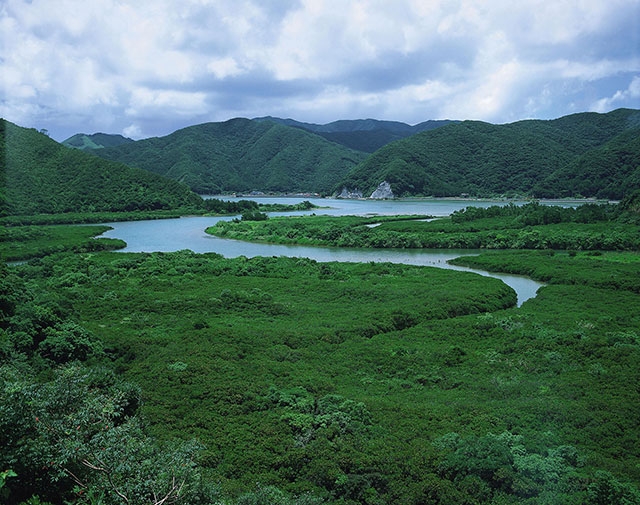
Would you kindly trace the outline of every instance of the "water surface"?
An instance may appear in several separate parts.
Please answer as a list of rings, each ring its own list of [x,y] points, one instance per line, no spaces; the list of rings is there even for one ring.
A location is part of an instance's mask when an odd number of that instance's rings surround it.
[[[230,220],[234,217],[185,217],[176,219],[106,223],[114,229],[105,232],[104,237],[122,239],[128,244],[123,252],[170,252],[187,249],[197,253],[214,252],[228,258],[266,256],[306,257],[321,262],[387,262],[443,268],[462,271],[468,271],[500,279],[515,290],[518,296],[518,305],[535,296],[538,289],[542,284],[525,277],[487,272],[448,264],[448,260],[464,255],[477,254],[481,251],[467,250],[433,249],[360,249],[252,243],[215,237],[205,233],[205,229],[221,220]],[[271,203],[295,203],[307,199],[318,205],[329,207],[295,214],[372,215],[422,214],[436,216],[445,216],[474,202],[464,201],[433,201],[429,200],[415,201],[373,201],[310,199],[306,198],[294,199],[253,199]],[[495,202],[475,202],[481,206],[495,205]]]

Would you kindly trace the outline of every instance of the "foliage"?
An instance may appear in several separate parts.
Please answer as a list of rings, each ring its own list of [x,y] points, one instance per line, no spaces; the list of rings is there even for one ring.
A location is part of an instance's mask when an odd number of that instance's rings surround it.
[[[84,253],[102,250],[111,250],[125,247],[125,243],[120,240],[95,237],[109,230],[109,226],[17,226],[15,227],[3,227],[0,231],[0,258],[4,261],[22,260],[65,251],[71,251]]]
[[[99,355],[102,351],[99,342],[82,327],[75,323],[71,322],[64,322],[59,325],[46,329],[43,341],[38,344],[38,351],[43,357],[55,363],[60,364],[66,363],[72,361],[86,361],[91,355]]]
[[[259,208],[264,212],[273,212],[296,211],[306,211],[318,208],[319,207],[307,200],[301,202],[296,204],[292,204],[264,203],[259,204]]]
[[[510,251],[503,251],[498,254],[485,254],[478,256],[467,256],[454,259],[451,263],[488,270],[528,276],[546,283],[592,286],[609,289],[629,291],[640,294],[640,279],[637,274],[640,257],[637,251],[622,254],[597,252],[595,253],[571,251],[564,253]]]
[[[5,120],[0,120],[0,179],[2,183],[0,197],[0,216],[17,215],[50,214],[73,212],[99,212],[142,211],[183,208],[201,208],[203,200],[182,184],[162,178],[143,170],[133,169],[121,164],[105,161],[75,149],[66,148],[37,131],[19,127]]]
[[[93,151],[96,155],[160,174],[171,179],[182,181],[192,189],[202,194],[218,194],[228,192],[257,190],[281,192],[308,191],[328,193],[336,182],[367,155],[363,153],[348,149],[311,133],[270,122],[261,122],[244,119],[233,119],[222,123],[208,123],[185,128],[165,137],[142,140],[118,146]]]
[[[595,505],[604,505],[615,504],[634,505],[640,503],[640,490],[627,483],[621,482],[608,472],[600,471],[596,473],[594,481],[589,485],[588,492],[589,503]]]
[[[32,376],[20,374],[8,364],[0,368],[4,384],[1,404],[4,454],[1,463],[12,465],[16,470],[10,496],[13,503],[32,494],[56,502],[74,497],[80,503],[88,492],[94,495],[99,492],[102,504],[137,503],[185,503],[200,493],[199,476],[195,469],[194,456],[202,448],[193,441],[174,447],[160,445],[148,436],[135,413],[140,402],[139,391],[119,381],[113,374],[97,368],[89,369],[74,365],[56,370],[51,381],[40,383]]]
[[[19,215],[0,217],[0,225],[8,227],[15,227],[31,225],[72,224],[83,224],[113,222],[178,218],[185,214],[185,209],[178,209],[174,210],[137,211],[127,212],[72,212],[61,214],[51,214]],[[218,215],[241,214],[247,210],[259,210],[263,212],[286,212],[310,210],[317,207],[310,202],[305,201],[295,204],[258,203],[251,200],[228,201],[215,198],[209,198],[203,201],[203,209],[188,209],[189,214],[197,215],[206,213]]]
[[[303,216],[294,218],[272,218],[262,223],[221,222],[207,229],[208,233],[228,238],[279,243],[293,243],[347,247],[394,248],[510,249],[630,250],[640,250],[640,234],[638,228],[628,221],[628,212],[613,205],[586,204],[573,208],[541,205],[533,202],[523,206],[494,206],[484,209],[473,206],[454,213],[450,219],[425,220],[417,217],[408,218]]]
[[[345,458],[352,459],[373,425],[373,413],[366,399],[334,390],[330,374],[314,377],[299,373],[315,362],[312,369],[323,366],[325,353],[341,348],[340,342],[366,342],[427,321],[513,305],[514,294],[497,281],[463,273],[452,277],[440,270],[395,265],[319,264],[310,260],[265,258],[226,260],[216,255],[179,254],[60,256],[39,260],[11,269],[27,282],[39,281],[45,298],[53,289],[79,312],[88,332],[101,335],[104,350],[130,379],[143,384],[146,401],[142,411],[152,421],[153,434],[164,439],[188,434],[217,449],[206,458],[229,492],[251,489],[255,481],[283,484],[294,469],[288,458],[300,459],[301,472],[308,476],[286,490],[297,496],[321,489],[328,477],[323,470],[325,463],[333,465],[330,446],[338,443]],[[43,342],[51,327],[59,328],[68,316],[49,308],[48,316],[26,325],[27,303],[22,301],[24,308],[11,314],[10,336],[22,331]],[[356,495],[371,488],[373,476],[362,480],[345,466],[333,468],[334,480],[344,477],[344,483],[330,485],[336,495]],[[310,395],[312,408],[295,406],[282,391],[289,390],[288,370],[292,371],[303,395]],[[240,428],[245,422],[265,432],[260,444]],[[156,386],[151,389],[142,371],[150,365]],[[324,455],[317,465],[301,462],[319,451]],[[283,465],[277,480],[268,477],[271,465]],[[37,357],[41,346],[20,348]],[[150,319],[147,309],[154,304],[160,311]],[[165,401],[175,406],[168,412],[160,407]],[[161,342],[168,344],[164,352],[155,346]],[[406,304],[407,292],[411,292],[411,308]],[[179,291],[165,282],[181,284]],[[184,335],[180,342],[172,340],[176,334]],[[275,460],[267,455],[275,450]],[[179,294],[188,294],[189,302]],[[307,427],[305,415],[311,416]]]
[[[540,188],[535,193],[540,197],[549,197],[581,195],[593,196],[598,198],[621,199],[630,192],[640,188],[640,131],[637,127],[619,134],[603,145],[590,150],[577,158],[571,163],[552,174],[540,184]]]
[[[244,504],[517,503],[530,504],[637,503],[640,478],[640,421],[635,384],[640,383],[640,311],[637,251],[570,250],[492,251],[463,259],[484,268],[533,276],[546,282],[536,297],[516,309],[514,292],[497,280],[463,272],[381,263],[354,264],[322,263],[300,258],[235,258],[188,252],[141,254],[107,253],[55,254],[10,267],[0,269],[0,469],[14,471],[2,488],[11,505],[30,499],[30,503],[152,503],[167,495],[187,504]],[[592,240],[617,244],[632,237],[635,196],[616,206],[586,205],[572,210],[530,204],[458,212],[453,217],[429,222],[391,217],[309,217],[234,224],[256,230],[278,221],[277,233],[301,241],[307,227],[338,241],[379,230],[398,236],[450,236],[535,232],[545,241],[557,233],[591,229]]]
[[[257,211],[247,211],[242,214],[241,219],[243,221],[266,221],[268,218],[267,214]]]
[[[322,125],[300,122],[290,119],[285,119],[269,117],[255,119],[261,121],[270,121],[312,132],[332,142],[337,143],[354,150],[371,153],[391,142],[416,134],[420,132],[437,128],[453,122],[449,120],[429,120],[412,126],[401,122],[369,119],[351,120],[340,120]]]
[[[639,263],[625,260],[631,253],[594,256],[521,252],[523,265],[548,263],[552,276],[536,298],[512,310],[513,296],[497,281],[472,274],[390,264],[321,264],[310,260],[281,258],[228,259],[183,251],[179,253],[63,255],[36,260],[5,271],[15,289],[7,294],[4,354],[14,363],[3,368],[8,389],[19,395],[1,403],[10,454],[28,450],[43,462],[41,454],[59,455],[54,464],[38,471],[29,489],[58,504],[45,490],[55,474],[71,500],[74,488],[65,470],[73,472],[91,493],[138,492],[131,482],[150,482],[158,490],[168,479],[140,479],[138,470],[153,476],[172,465],[171,453],[191,469],[193,496],[225,496],[226,503],[419,503],[450,500],[455,503],[576,503],[636,496],[639,479],[636,392],[627,386],[638,382],[640,306],[634,289],[594,282],[579,287],[564,280],[566,261],[585,258],[584,272],[597,270],[596,264],[629,265],[628,278]],[[72,335],[88,335],[103,348],[90,359],[114,366],[118,375],[70,363],[51,373],[41,346],[53,329],[69,328],[71,315],[83,321],[84,334],[74,325]],[[16,373],[22,351],[41,371],[38,386],[30,388],[37,374]],[[175,449],[173,439],[199,439],[200,469],[192,466],[190,445]],[[112,463],[122,460],[121,473],[105,473],[67,456],[77,447],[93,467],[113,469]],[[90,449],[119,440],[121,445],[96,463]],[[36,415],[55,430],[38,430],[25,409],[50,404]],[[13,460],[0,462],[19,475],[6,483],[32,475]],[[89,420],[99,409],[112,436]],[[134,464],[128,448],[148,458]],[[78,436],[55,437],[80,425]],[[220,483],[219,495],[205,489],[210,482]],[[22,334],[30,335],[31,346],[22,346]],[[504,251],[506,265],[517,260]],[[66,401],[59,400],[60,391],[70,391]]]
[[[366,159],[334,186],[336,193],[344,187],[358,188],[369,195],[382,180],[389,182],[395,195],[404,196],[457,196],[465,193],[473,196],[522,195],[550,198],[579,196],[617,199],[639,187],[638,159],[638,110],[620,109],[606,114],[585,113],[568,116],[551,121],[532,120],[500,125],[469,121],[449,125],[388,144]]]
[[[0,472],[0,498],[7,499],[8,497],[8,489],[3,489],[8,478],[17,477],[17,474],[12,470],[11,469]]]
[[[128,221],[150,220],[159,219],[177,218],[184,215],[185,209],[177,209],[175,210],[139,211],[125,212],[72,212],[61,214],[44,214],[7,216],[0,218],[0,225],[14,227],[32,225],[73,224],[83,224]],[[204,212],[194,209],[189,211],[195,215]]]
[[[458,433],[449,433],[434,441],[434,445],[445,453],[437,469],[442,476],[462,486],[468,486],[473,482],[486,498],[495,497],[501,494],[513,495],[524,501],[530,498],[546,495],[553,496],[556,503],[563,501],[561,497],[565,498],[580,488],[580,478],[576,470],[578,466],[582,466],[577,450],[571,446],[563,446],[547,449],[542,453],[530,452],[523,443],[523,437],[507,431],[497,435],[490,433],[480,436],[461,437]]]
[[[240,214],[247,211],[257,211],[259,207],[257,202],[249,200],[229,201],[216,198],[209,198],[204,200],[205,209],[210,212],[216,214]]]
[[[99,149],[119,145],[125,143],[133,142],[133,140],[120,135],[107,134],[101,133],[96,133],[91,135],[81,134],[76,134],[62,142],[62,144],[68,147],[76,148],[81,150],[92,149]]]

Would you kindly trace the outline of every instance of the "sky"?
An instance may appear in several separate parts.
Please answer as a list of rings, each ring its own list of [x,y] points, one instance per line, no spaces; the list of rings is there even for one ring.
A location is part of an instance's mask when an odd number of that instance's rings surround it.
[[[274,116],[321,124],[341,119],[385,119],[413,124],[432,119],[470,119],[502,124],[525,119],[551,119],[578,112],[607,112],[621,107],[640,108],[640,0],[89,0],[0,0],[0,116],[20,126],[45,130],[59,142],[76,133],[114,133],[136,139],[166,135],[185,126],[240,117]]]

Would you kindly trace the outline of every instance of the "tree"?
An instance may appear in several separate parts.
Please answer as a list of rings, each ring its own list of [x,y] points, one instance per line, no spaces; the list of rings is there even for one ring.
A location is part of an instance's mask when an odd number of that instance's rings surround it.
[[[91,355],[99,354],[102,350],[99,342],[95,340],[87,330],[73,322],[68,321],[54,327],[45,329],[45,339],[39,344],[38,348],[41,355],[56,363],[65,363],[76,360],[84,361]]]
[[[612,474],[602,471],[596,472],[594,483],[589,484],[588,493],[588,505],[636,505],[640,504],[640,491],[628,484],[619,482]]]
[[[88,369],[75,363],[56,370],[51,381],[43,383],[9,365],[0,366],[4,387],[0,392],[0,442],[3,446],[0,467],[13,469],[17,475],[7,484],[13,504],[29,497],[26,490],[54,503],[59,503],[86,495],[100,496],[105,505],[146,503],[157,505],[175,504],[212,494],[202,483],[195,459],[203,446],[194,441],[170,444],[161,444],[149,436],[136,412],[140,403],[140,390],[120,380],[110,371],[98,368]]]

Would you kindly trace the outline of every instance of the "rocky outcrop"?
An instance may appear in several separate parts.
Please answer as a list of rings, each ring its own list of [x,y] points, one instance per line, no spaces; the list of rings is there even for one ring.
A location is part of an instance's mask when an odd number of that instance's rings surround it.
[[[361,192],[358,188],[352,190],[345,187],[344,187],[341,193],[336,196],[336,198],[349,199],[359,199],[363,198],[362,190]]]
[[[395,198],[390,185],[387,181],[383,181],[374,192],[370,196],[371,199],[392,199]]]

